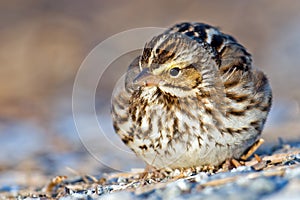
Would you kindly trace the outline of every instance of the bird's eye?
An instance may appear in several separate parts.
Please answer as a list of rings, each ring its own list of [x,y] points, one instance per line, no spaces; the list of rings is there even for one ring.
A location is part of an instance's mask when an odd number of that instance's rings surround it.
[[[170,68],[169,74],[170,72],[170,75],[174,77],[178,75],[180,71],[180,68],[176,67],[175,67],[171,69]]]

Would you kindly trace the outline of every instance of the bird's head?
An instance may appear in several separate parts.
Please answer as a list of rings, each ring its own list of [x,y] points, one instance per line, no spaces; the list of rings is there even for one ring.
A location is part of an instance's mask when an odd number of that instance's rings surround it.
[[[214,51],[206,44],[192,39],[182,34],[176,33],[171,34],[163,34],[153,38],[150,42],[146,44],[140,57],[138,65],[139,65],[139,71],[133,79],[133,84],[136,84],[145,89],[148,87],[156,87],[165,93],[174,96],[191,96],[205,80],[207,75],[213,75],[213,71],[217,70],[217,64]]]

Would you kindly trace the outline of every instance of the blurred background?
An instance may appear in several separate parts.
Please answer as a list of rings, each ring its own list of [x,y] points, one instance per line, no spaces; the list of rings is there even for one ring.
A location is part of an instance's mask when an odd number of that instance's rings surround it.
[[[285,142],[300,142],[300,125],[299,106],[300,98],[299,81],[300,69],[299,63],[300,49],[300,1],[294,0],[280,1],[254,0],[250,1],[244,0],[213,1],[197,0],[185,1],[181,0],[123,1],[86,0],[88,1],[70,0],[55,1],[47,0],[13,0],[7,1],[1,0],[0,5],[0,131],[0,191],[2,186],[14,184],[27,185],[43,185],[52,177],[56,175],[100,174],[112,170],[108,167],[124,170],[144,165],[132,154],[127,158],[116,152],[116,146],[122,145],[112,130],[108,113],[110,96],[115,83],[138,52],[132,52],[120,57],[106,73],[106,79],[100,79],[96,100],[100,124],[106,124],[104,136],[94,135],[96,128],[88,126],[90,121],[86,120],[86,130],[83,135],[95,146],[105,162],[101,162],[89,153],[81,141],[74,124],[72,113],[72,88],[77,71],[85,58],[96,45],[110,36],[129,29],[141,27],[168,27],[178,22],[187,21],[203,22],[220,27],[223,32],[231,34],[252,53],[255,65],[261,68],[268,75],[273,89],[274,99],[273,107],[263,135],[268,144],[277,145],[279,137]],[[105,138],[111,141],[106,143]]]

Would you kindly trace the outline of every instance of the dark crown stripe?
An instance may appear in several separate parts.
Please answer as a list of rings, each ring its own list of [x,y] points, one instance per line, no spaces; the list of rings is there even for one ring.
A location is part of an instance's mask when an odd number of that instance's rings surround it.
[[[217,56],[215,57],[220,60],[221,60],[223,56],[223,54],[227,48],[232,48],[236,49],[236,52],[239,52],[238,57],[240,57],[241,62],[240,67],[236,68],[236,66],[234,67],[238,70],[246,70],[246,72],[248,68],[244,69],[245,66],[250,65],[252,61],[251,56],[242,45],[239,44],[236,39],[231,36],[227,34],[225,34],[219,31],[219,29],[204,23],[189,23],[185,22],[175,25],[165,33],[172,33],[179,32],[184,34],[192,39],[193,39],[200,43],[205,43],[209,45],[215,51],[216,51]],[[210,36],[211,40],[209,41],[208,39],[213,29],[217,33]]]

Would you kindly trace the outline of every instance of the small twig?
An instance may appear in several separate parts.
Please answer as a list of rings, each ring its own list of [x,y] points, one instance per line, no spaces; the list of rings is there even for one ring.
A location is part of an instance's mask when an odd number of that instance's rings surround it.
[[[264,143],[264,139],[261,138],[253,144],[247,152],[247,153],[242,156],[241,157],[242,160],[247,160],[260,146]]]
[[[298,154],[300,154],[300,150],[298,149],[287,153],[282,153],[274,154],[269,156],[265,156],[261,158],[263,162],[264,161],[268,161],[271,163],[269,164],[274,164],[281,163],[290,159],[287,159],[292,156],[294,156]],[[259,162],[255,159],[256,160],[252,160],[245,162],[246,167],[247,166],[252,166],[258,163]]]
[[[55,186],[56,186],[61,183],[66,179],[67,179],[67,176],[56,176],[55,178],[51,179],[50,183],[47,184],[43,189],[44,192],[48,193],[52,193]]]
[[[241,166],[240,162],[235,159],[232,159],[231,162],[234,166],[235,168],[236,166],[236,168]]]
[[[259,162],[263,161],[261,160],[263,159],[259,158],[261,157],[256,154],[254,154],[255,159]]]

